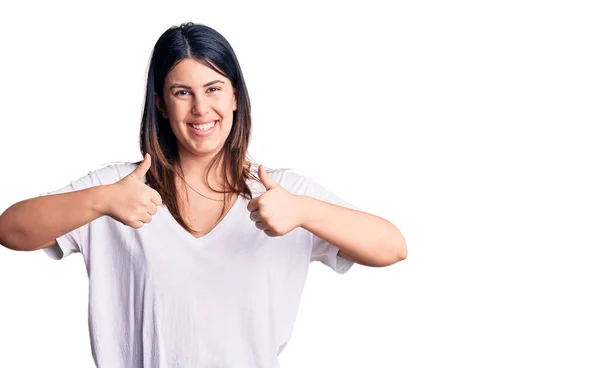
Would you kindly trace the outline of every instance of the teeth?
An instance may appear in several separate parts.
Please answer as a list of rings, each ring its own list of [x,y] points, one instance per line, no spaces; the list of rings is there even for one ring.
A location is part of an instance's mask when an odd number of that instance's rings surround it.
[[[216,121],[214,121],[214,122],[206,124],[200,125],[192,125],[194,129],[200,130],[202,131],[206,131],[212,128],[216,123]]]

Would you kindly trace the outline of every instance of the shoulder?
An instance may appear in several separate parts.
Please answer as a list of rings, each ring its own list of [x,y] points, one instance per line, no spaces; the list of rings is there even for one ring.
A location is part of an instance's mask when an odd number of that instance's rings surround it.
[[[296,194],[302,194],[314,183],[311,177],[301,172],[295,168],[273,168],[265,165],[266,172],[270,177],[284,188],[289,191]],[[258,178],[258,167],[261,165],[252,163],[250,169],[250,173],[254,175]],[[264,193],[264,186],[260,182],[254,184],[259,186]]]
[[[137,167],[136,163],[122,162],[110,163],[93,169],[89,169],[79,174],[74,180],[70,180],[70,183],[52,191],[46,191],[39,195],[41,196],[52,194],[57,194],[89,188],[95,186],[112,184],[120,180],[132,172]]]
[[[94,181],[104,185],[114,183],[120,180],[128,175],[137,167],[137,163],[120,161],[116,162],[104,164],[90,171],[88,174],[92,179]]]

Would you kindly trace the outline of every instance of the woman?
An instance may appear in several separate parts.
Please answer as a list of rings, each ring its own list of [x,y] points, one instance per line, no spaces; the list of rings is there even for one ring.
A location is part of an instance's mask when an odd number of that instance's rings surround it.
[[[318,260],[342,275],[355,263],[377,267],[389,265],[406,258],[406,246],[401,232],[387,220],[359,211],[307,177],[285,170],[268,170],[246,159],[251,130],[250,102],[240,67],[230,44],[216,31],[203,25],[189,23],[168,29],[155,44],[148,72],[145,104],[140,133],[142,162],[112,164],[94,171],[63,188],[10,206],[0,217],[0,244],[15,250],[43,250],[52,258],[61,259],[76,251],[82,253],[89,275],[89,326],[94,361],[100,367],[278,367],[277,357],[289,340],[310,262]]]

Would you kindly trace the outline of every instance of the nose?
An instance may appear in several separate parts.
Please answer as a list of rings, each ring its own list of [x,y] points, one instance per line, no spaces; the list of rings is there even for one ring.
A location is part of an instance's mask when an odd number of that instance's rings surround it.
[[[201,116],[205,114],[209,109],[208,102],[201,93],[197,93],[193,101],[192,112],[192,114]]]

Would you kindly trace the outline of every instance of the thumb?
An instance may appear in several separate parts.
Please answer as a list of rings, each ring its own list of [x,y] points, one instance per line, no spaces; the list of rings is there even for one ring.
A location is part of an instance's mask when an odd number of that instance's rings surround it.
[[[151,157],[148,153],[144,156],[144,160],[140,163],[140,165],[129,175],[139,180],[141,180],[145,175],[151,166]]]
[[[267,191],[279,185],[278,184],[278,183],[273,180],[266,171],[266,170],[262,164],[261,163],[258,170],[259,178],[261,182],[265,187]]]

